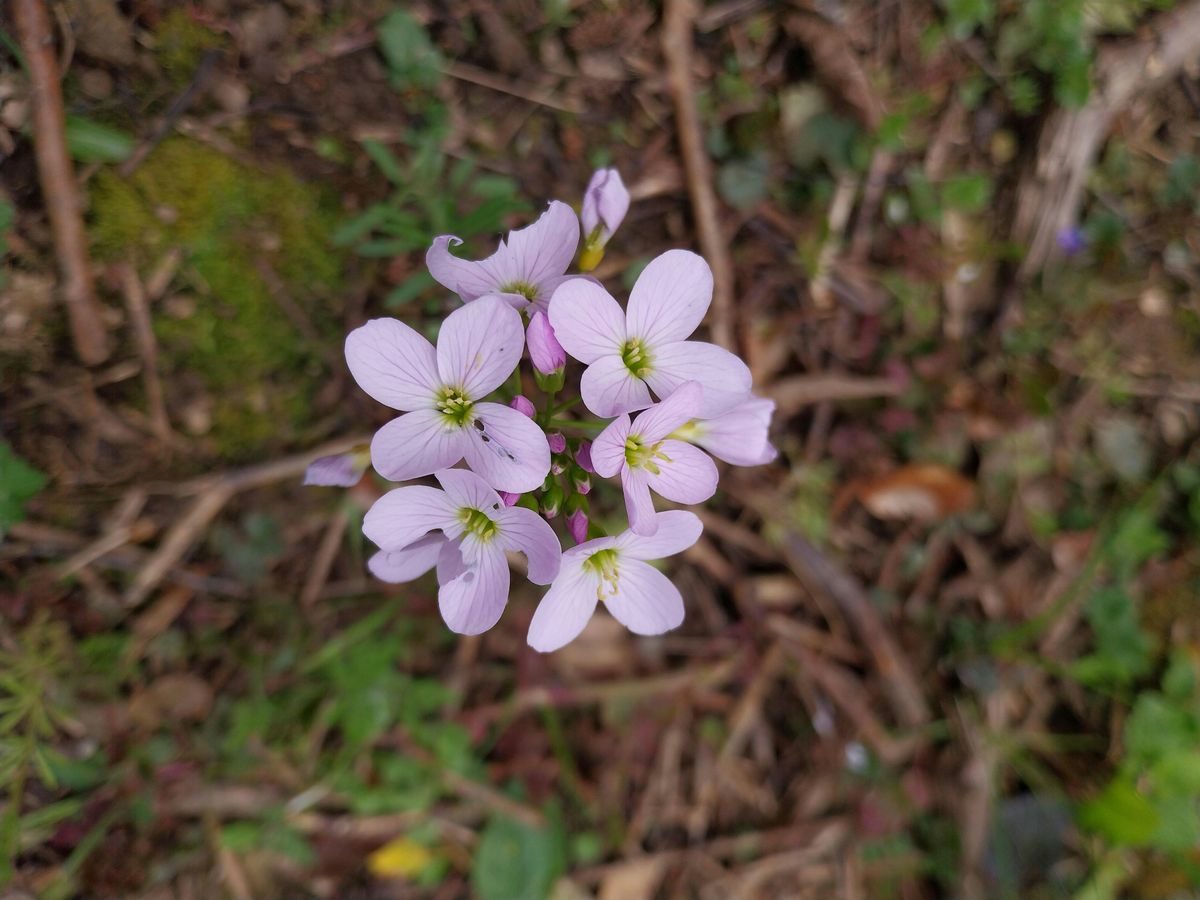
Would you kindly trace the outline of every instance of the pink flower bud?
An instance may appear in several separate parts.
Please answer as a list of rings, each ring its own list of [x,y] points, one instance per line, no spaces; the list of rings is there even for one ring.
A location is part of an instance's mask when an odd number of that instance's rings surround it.
[[[535,417],[536,411],[534,406],[531,401],[522,395],[517,395],[509,404],[510,407],[520,412],[531,419]]]
[[[582,543],[587,539],[588,525],[588,519],[586,514],[581,510],[576,510],[567,517],[567,527],[574,541],[578,544]]]
[[[575,459],[578,465],[586,472],[590,474],[595,474],[595,470],[591,458],[591,441],[583,440],[580,444],[575,454]]]
[[[616,169],[608,168],[596,171],[590,180],[584,195],[581,212],[581,220],[585,244],[602,248],[623,221],[630,204],[630,195]]]
[[[511,507],[517,504],[521,498],[521,493],[514,493],[503,491],[498,491],[499,495],[504,503],[506,507]]]
[[[353,487],[359,482],[370,464],[369,447],[364,446],[343,454],[322,457],[315,460],[307,467],[303,484],[308,485]]]
[[[590,479],[585,474],[583,477],[575,480],[574,484],[576,492],[580,495],[587,495],[590,491],[592,487]]]
[[[565,438],[561,433],[553,432],[546,435],[549,446],[552,453],[559,454],[564,452],[567,445]]]
[[[546,376],[562,370],[566,362],[566,353],[557,340],[547,317],[541,311],[533,313],[527,332],[527,345],[534,368]]]

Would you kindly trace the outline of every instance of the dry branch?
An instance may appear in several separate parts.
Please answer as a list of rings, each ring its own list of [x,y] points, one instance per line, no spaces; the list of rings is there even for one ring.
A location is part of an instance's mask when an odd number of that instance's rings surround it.
[[[734,271],[728,245],[719,223],[717,202],[713,187],[712,167],[704,145],[702,128],[695,100],[696,93],[691,74],[695,9],[693,0],[668,0],[665,7],[662,46],[667,65],[668,81],[675,105],[678,134],[701,249],[712,269],[714,281],[711,328],[714,343],[736,352],[736,325],[733,305]]]
[[[29,76],[35,153],[43,199],[52,229],[61,279],[61,291],[67,310],[71,334],[77,355],[87,366],[104,362],[109,353],[99,306],[95,293],[75,177],[67,149],[59,67],[54,54],[52,29],[42,0],[14,0],[12,6],[19,42],[26,59]]]
[[[1100,51],[1095,67],[1095,87],[1087,103],[1079,109],[1058,109],[1043,126],[1036,159],[1020,181],[1012,238],[1017,244],[1029,247],[1018,273],[1018,280],[1027,281],[1051,263],[1059,252],[1058,236],[1075,225],[1083,198],[1088,174],[1110,130],[1114,118],[1138,96],[1155,90],[1173,79],[1188,62],[1200,58],[1200,0],[1192,0],[1168,12],[1155,16],[1143,30],[1145,36],[1135,42],[1109,46]]]

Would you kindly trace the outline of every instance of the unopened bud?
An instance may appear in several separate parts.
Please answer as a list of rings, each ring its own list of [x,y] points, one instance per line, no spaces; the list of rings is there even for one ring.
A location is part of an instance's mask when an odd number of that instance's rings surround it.
[[[566,362],[566,353],[557,340],[548,319],[544,313],[537,311],[531,318],[527,331],[527,343],[531,361],[536,371],[544,375],[552,375],[563,370]]]
[[[557,454],[563,453],[566,448],[567,443],[565,437],[560,433],[555,432],[547,434],[547,439],[551,452]]]
[[[520,412],[531,419],[535,417],[536,411],[532,402],[527,398],[522,395],[517,395],[509,404],[510,407]]]
[[[567,526],[570,533],[576,544],[582,543],[587,539],[588,523],[588,518],[586,514],[583,510],[576,510],[567,517]]]

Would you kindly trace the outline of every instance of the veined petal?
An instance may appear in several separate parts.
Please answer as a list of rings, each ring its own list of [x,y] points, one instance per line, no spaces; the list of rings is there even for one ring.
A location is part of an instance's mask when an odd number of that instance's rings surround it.
[[[567,644],[581,633],[595,609],[601,585],[599,575],[585,570],[581,564],[586,555],[576,555],[572,560],[564,559],[563,567],[537,608],[531,621],[527,641],[532,648],[540,652],[551,652]]]
[[[698,382],[690,381],[679,386],[665,399],[639,414],[629,430],[645,443],[652,443],[662,439],[696,416],[702,404],[703,390]]]
[[[365,445],[347,453],[321,457],[314,460],[306,470],[303,485],[354,487],[359,482],[370,464],[369,446]]]
[[[651,489],[666,499],[683,504],[694,504],[703,502],[714,495],[718,481],[718,471],[712,459],[700,449],[678,440],[665,440],[660,446],[659,453],[667,459],[656,458],[654,462],[658,471],[646,470],[646,479]]]
[[[429,534],[407,546],[395,551],[380,551],[373,555],[368,562],[368,568],[375,577],[390,583],[405,583],[416,579],[432,569],[436,564],[443,547],[447,542],[446,537],[440,534]]]
[[[523,553],[528,561],[528,579],[537,584],[550,584],[559,572],[562,554],[560,542],[552,527],[538,513],[516,506],[502,509],[494,518],[500,526],[499,539],[505,550],[513,550]]]
[[[495,403],[479,403],[474,406],[475,422],[465,428],[464,454],[471,469],[495,489],[520,493],[540,487],[550,469],[550,449],[545,435],[535,422],[514,409]]]
[[[630,430],[630,417],[625,413],[610,423],[597,437],[590,448],[590,459],[596,473],[603,477],[614,477],[625,464],[625,442]]]
[[[581,395],[587,408],[596,415],[606,418],[641,409],[651,405],[652,401],[647,384],[632,374],[618,354],[599,357],[584,371],[580,384]]]
[[[403,481],[427,475],[439,469],[448,468],[462,459],[466,442],[463,427],[448,425],[440,412],[434,409],[419,409],[404,414],[386,424],[375,433],[371,445],[371,459],[376,470],[388,480]]]
[[[507,239],[507,248],[522,281],[535,286],[546,279],[564,275],[574,257],[579,238],[578,218],[570,206],[560,201],[551,201],[547,209],[535,222],[523,229],[511,231]]]
[[[363,534],[383,550],[391,552],[404,549],[432,531],[445,528],[455,522],[456,510],[444,492],[427,486],[413,485],[393,489],[378,499],[366,513],[363,523]]]
[[[494,273],[496,254],[481,262],[465,260],[451,254],[448,247],[462,244],[461,238],[451,235],[442,235],[434,238],[426,256],[426,266],[435,281],[457,294],[465,301],[473,300],[482,295],[496,291],[501,286]]]
[[[474,472],[464,469],[444,469],[433,473],[455,509],[468,508],[484,511],[499,509],[502,505],[501,497],[487,483]]]
[[[624,496],[630,528],[639,535],[652,535],[656,533],[658,525],[647,478],[648,473],[643,469],[633,469],[627,466],[622,469],[621,478]]]
[[[407,411],[431,406],[438,387],[436,354],[431,344],[412,328],[393,318],[372,319],[350,333],[345,341],[345,353],[348,367],[357,384],[374,399],[394,409]]]
[[[710,343],[686,341],[654,347],[651,370],[644,379],[660,398],[666,398],[686,381],[698,381],[704,390],[699,414],[701,418],[711,418],[722,414],[750,397],[751,373],[745,363],[733,353]]]
[[[670,510],[656,514],[658,528],[652,536],[641,536],[631,530],[626,531],[616,538],[615,547],[625,556],[641,560],[661,559],[679,553],[693,545],[699,538],[703,530],[701,520],[694,513],[684,510]]]
[[[691,440],[718,458],[735,465],[749,466],[762,464],[774,458],[777,452],[770,442],[768,434],[771,417],[775,408],[775,401],[764,398],[752,397],[717,418],[699,421],[694,424],[694,435]]]
[[[616,300],[598,283],[582,278],[573,278],[558,287],[550,301],[548,316],[558,341],[572,357],[586,364],[591,364],[603,355],[619,355],[626,340],[625,315]]]
[[[524,334],[519,313],[498,297],[484,296],[453,311],[442,324],[437,343],[437,367],[441,384],[462,388],[470,400],[481,399],[501,385],[518,365],[524,346]]]
[[[703,258],[689,251],[676,249],[665,252],[650,262],[639,276],[631,292],[627,310],[628,337],[640,338],[655,351],[659,344],[683,341],[693,333],[703,319],[712,300],[713,280],[711,270]]]
[[[530,308],[530,312],[537,311],[547,314],[550,301],[559,287],[569,281],[580,279],[596,282],[588,276],[569,274],[555,277],[545,278],[536,285],[537,293],[532,301],[528,301],[526,305]],[[523,309],[527,307],[523,306],[517,308]]]
[[[510,578],[507,560],[502,549],[494,542],[476,547],[470,546],[478,540],[469,534],[463,541],[461,549],[464,561],[475,557],[461,573],[441,586],[438,597],[439,608],[448,627],[456,633],[471,635],[483,633],[496,624],[506,606]]]
[[[640,635],[657,635],[678,627],[684,619],[684,605],[680,592],[665,575],[646,563],[636,560],[621,560],[616,592],[603,598],[611,614],[631,631]]]
[[[440,587],[452,581],[466,571],[467,565],[462,556],[461,547],[462,542],[461,537],[445,541],[437,558],[437,580]]]

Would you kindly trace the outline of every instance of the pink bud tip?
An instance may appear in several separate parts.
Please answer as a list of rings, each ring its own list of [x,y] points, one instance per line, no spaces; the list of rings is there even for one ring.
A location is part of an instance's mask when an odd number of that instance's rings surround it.
[[[551,452],[557,454],[564,452],[567,445],[565,437],[559,433],[548,433],[547,439]]]
[[[499,494],[506,507],[511,507],[518,503],[522,495],[519,493],[513,493],[504,491],[500,491]]]
[[[595,470],[591,458],[591,442],[585,440],[581,442],[579,447],[575,454],[575,459],[578,465],[585,471],[591,474],[595,474]]]
[[[581,510],[576,510],[567,517],[567,525],[573,539],[577,544],[582,543],[587,539],[588,523],[587,515]]]
[[[527,332],[527,344],[532,364],[537,371],[544,375],[550,375],[562,369],[566,363],[566,352],[557,340],[546,315],[539,311],[532,316]]]
[[[522,395],[517,395],[509,404],[510,407],[520,412],[531,419],[535,417],[536,411],[534,406],[530,400]]]

